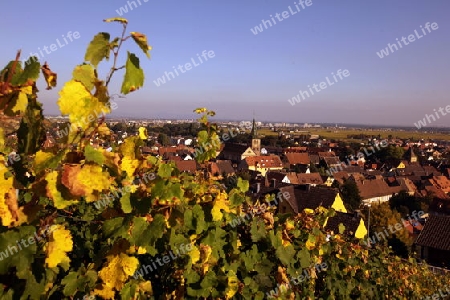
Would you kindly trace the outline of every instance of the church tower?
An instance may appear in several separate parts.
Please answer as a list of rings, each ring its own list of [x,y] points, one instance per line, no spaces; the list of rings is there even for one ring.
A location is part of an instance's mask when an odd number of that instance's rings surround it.
[[[258,138],[257,127],[255,119],[253,118],[251,134],[252,138],[252,147],[251,145],[252,150],[257,154],[255,155],[260,155],[261,151],[261,140]]]
[[[417,156],[414,152],[412,147],[409,147],[408,151],[405,154],[405,158],[411,163],[416,163],[418,160]]]

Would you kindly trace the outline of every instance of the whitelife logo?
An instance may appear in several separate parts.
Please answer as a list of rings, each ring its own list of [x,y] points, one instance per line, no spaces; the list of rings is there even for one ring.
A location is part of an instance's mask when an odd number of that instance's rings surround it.
[[[120,8],[116,10],[116,13],[120,16],[122,16],[130,11],[127,9],[129,8],[131,12],[134,8],[137,8],[143,5],[143,3],[141,3],[141,0],[137,0],[135,1],[127,1],[127,4]],[[146,3],[150,0],[142,0],[145,4]],[[135,2],[137,1],[137,3]]]
[[[168,72],[166,71],[164,75],[156,80],[153,81],[157,87],[160,87],[161,85],[166,83],[166,77],[168,81],[170,81],[181,75],[177,72],[177,68],[183,74],[192,69],[192,65],[195,67],[199,66],[204,63],[204,62],[201,57],[203,57],[206,63],[207,60],[208,62],[208,57],[210,58],[214,58],[215,54],[213,50],[208,51],[204,50],[201,56],[197,53],[197,57],[200,62],[198,65],[194,59],[195,58],[191,58],[191,60],[192,64],[189,62],[184,64],[184,65],[178,65],[178,67],[173,66],[174,71],[176,75],[176,77],[173,72]],[[183,69],[183,66],[184,66],[185,69]]]
[[[54,43],[49,46],[45,45],[44,46],[42,50],[39,46],[38,48],[38,52],[40,53],[36,53],[30,52],[28,58],[22,60],[23,65],[25,66],[27,60],[31,57],[37,57],[37,60],[43,59],[45,55],[43,51],[48,55],[64,47],[69,44],[69,40],[71,42],[80,38],[80,34],[77,30],[72,33],[72,31],[69,31],[66,36],[63,33],[62,37],[64,42],[63,44],[58,37],[56,40],[56,44]]]
[[[314,95],[314,91],[311,89],[314,88],[314,89],[317,93],[333,85],[338,82],[338,78],[337,80],[336,75],[342,80],[347,77],[350,76],[350,72],[346,69],[342,71],[340,68],[335,75],[332,71],[332,77],[333,75],[334,82],[330,81],[330,80],[327,75],[326,79],[326,82],[324,81],[319,84],[313,84],[312,87],[309,85],[308,86],[310,93],[307,92],[309,91],[304,91],[300,90],[298,94],[294,97],[290,99],[288,99],[288,101],[293,107],[296,103],[300,103],[303,98],[303,100],[304,100],[309,97],[313,95]],[[300,100],[300,95],[302,98]],[[317,88],[319,87],[320,89]]]
[[[427,120],[429,125],[431,123],[436,121],[436,119],[440,119],[440,117],[435,108],[434,111],[435,116],[433,114],[427,115],[429,114],[425,114],[425,118],[424,118],[420,120],[419,119],[417,123],[414,123],[417,129],[421,129],[423,127],[427,126]],[[446,116],[448,112],[449,114],[450,112],[450,105],[445,106],[445,110],[447,113],[444,112],[444,108],[441,107],[437,110],[443,115],[441,116]],[[431,120],[432,118],[432,122]]]
[[[418,30],[414,30],[414,34],[410,34],[406,39],[406,37],[402,36],[400,40],[396,38],[397,43],[401,50],[402,46],[402,44],[400,41],[401,40],[405,46],[408,45],[416,40],[417,39],[415,38],[420,39],[428,34],[427,33],[423,27],[422,28],[422,24],[420,27],[422,31],[423,35],[421,35],[416,31]],[[389,55],[389,54],[399,50],[399,49],[395,43],[393,44],[388,43],[387,47],[376,53],[380,58],[384,58],[384,57]],[[439,28],[437,23],[435,22],[430,24],[428,21],[425,25],[426,30],[427,29],[428,33],[431,33],[431,28],[432,30],[436,30]],[[408,39],[409,43],[405,40]],[[391,52],[388,51],[390,50]]]
[[[307,0],[305,1],[301,0],[299,1],[294,3],[296,10],[294,8],[293,10],[291,6],[288,7],[289,11],[283,11],[281,14],[276,12],[275,17],[279,20],[277,21],[281,22],[289,17],[299,13],[301,11],[312,5],[312,0]],[[273,15],[270,15],[271,20],[264,20],[263,18],[262,23],[261,23],[253,28],[250,29],[253,34],[256,35],[263,32],[265,27],[265,29],[267,29],[277,24],[277,23]],[[299,6],[299,4],[302,8],[301,10]]]

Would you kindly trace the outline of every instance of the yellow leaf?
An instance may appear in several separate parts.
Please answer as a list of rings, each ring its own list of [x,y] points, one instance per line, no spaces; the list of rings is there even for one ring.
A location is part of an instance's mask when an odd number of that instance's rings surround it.
[[[94,295],[97,295],[104,299],[115,299],[115,293],[111,287],[108,287],[103,285],[101,288],[96,288],[94,291]]]
[[[149,139],[148,138],[147,129],[144,127],[140,127],[139,130],[139,135],[140,139],[145,140]]]
[[[128,20],[124,18],[116,17],[112,18],[109,18],[102,21],[107,22],[118,22],[126,24],[128,23]]]
[[[139,161],[134,159],[132,159],[129,157],[123,157],[122,160],[121,169],[126,172],[128,177],[132,177],[136,169],[139,165]]]
[[[52,171],[46,175],[45,179],[47,182],[46,191],[47,189],[47,196],[54,201],[54,206],[58,209],[64,209],[70,205],[78,203],[78,201],[74,200],[67,200],[62,197],[61,193],[58,189],[58,172],[56,171]]]
[[[105,123],[102,123],[97,129],[98,133],[103,136],[109,136],[111,135],[111,131]]]
[[[306,243],[306,245],[305,245],[308,250],[311,250],[315,248],[316,240],[315,241],[315,236],[314,236],[310,234]]]
[[[102,280],[106,288],[113,289],[117,291],[121,291],[124,285],[128,278],[134,274],[140,262],[135,257],[131,257],[123,253],[118,254],[120,255],[107,256],[107,265],[99,272],[99,276]]]
[[[10,226],[16,219],[15,212],[17,211],[18,207],[16,193],[13,183],[14,179],[11,175],[8,179],[5,179],[5,176],[9,171],[5,164],[6,161],[4,156],[0,154],[0,217],[2,221],[2,226]]]
[[[41,150],[39,150],[36,154],[35,156],[34,163],[35,168],[37,173],[43,170],[46,163],[48,161],[55,156],[53,154],[49,152],[45,152]]]
[[[193,244],[192,250],[188,253],[190,254],[188,254],[191,259],[192,263],[193,264],[197,263],[200,259],[200,253],[199,249],[195,246]]]
[[[27,95],[31,94],[32,92],[32,87],[30,86],[26,86],[28,87],[24,87],[20,90],[16,104],[12,109],[12,111],[16,113],[19,112],[24,113],[28,105],[28,99]]]
[[[52,228],[52,232],[50,235],[48,244],[45,247],[46,252],[46,256],[45,263],[49,268],[53,268],[60,264],[65,263],[70,263],[70,260],[66,253],[72,251],[73,245],[72,237],[69,230],[67,230],[61,225],[56,225]]]
[[[239,288],[239,280],[234,271],[229,271],[228,278],[228,285],[226,289],[226,299],[230,299],[235,295]]]
[[[67,82],[59,93],[60,97],[58,100],[58,104],[63,115],[69,115],[69,119],[73,126],[80,127],[85,130],[92,126],[100,116],[110,112],[110,108],[106,104],[101,102],[95,97],[91,95],[91,94],[82,83],[74,80],[72,80]]]
[[[150,281],[147,281],[139,283],[139,287],[141,290],[150,294],[153,294],[152,285]]]
[[[95,165],[84,165],[76,177],[79,182],[85,187],[86,197],[86,202],[92,202],[98,199],[102,191],[110,188],[111,182],[110,177],[108,172],[104,172],[101,166]]]
[[[224,214],[220,211],[223,210],[228,213],[232,212],[236,213],[236,209],[230,209],[229,204],[229,202],[226,197],[226,193],[219,193],[216,197],[215,202],[214,200],[214,205],[211,212],[213,219],[213,221],[219,221],[222,219],[223,215]]]

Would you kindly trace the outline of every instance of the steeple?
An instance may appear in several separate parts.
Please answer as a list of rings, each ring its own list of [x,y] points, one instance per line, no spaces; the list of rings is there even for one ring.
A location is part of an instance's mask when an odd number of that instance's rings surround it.
[[[252,139],[253,139],[257,138],[258,134],[257,131],[257,127],[255,119],[255,113],[253,110],[253,117],[252,126],[251,135]]]
[[[257,138],[258,133],[257,132],[257,128],[255,119],[253,118],[252,124],[252,128],[251,133],[252,138]]]
[[[261,141],[258,137],[257,128],[256,124],[255,117],[253,117],[252,128],[251,132],[252,142],[252,150],[257,154],[255,155],[260,155],[261,151]]]
[[[412,147],[409,147],[408,151],[405,153],[405,157],[410,163],[414,163],[417,162],[417,156],[414,152]]]

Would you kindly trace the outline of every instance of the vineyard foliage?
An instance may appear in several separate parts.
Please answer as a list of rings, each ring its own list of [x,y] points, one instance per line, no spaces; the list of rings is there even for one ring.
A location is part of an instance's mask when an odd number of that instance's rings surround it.
[[[174,165],[153,156],[143,156],[140,151],[143,142],[139,136],[131,136],[111,151],[91,146],[91,138],[108,139],[110,134],[103,116],[111,111],[112,100],[107,86],[115,72],[124,72],[121,94],[137,91],[144,83],[144,74],[137,54],[128,52],[123,66],[119,66],[119,51],[127,40],[134,41],[148,58],[151,49],[144,34],[136,32],[126,33],[128,21],[122,18],[106,19],[123,27],[122,35],[113,39],[105,32],[97,34],[89,44],[83,62],[74,68],[72,79],[65,83],[59,93],[58,104],[62,113],[70,118],[70,131],[57,142],[63,147],[49,150],[41,148],[45,138],[43,108],[37,98],[38,90],[36,83],[41,70],[49,90],[57,86],[57,76],[46,63],[42,66],[34,56],[23,65],[20,61],[20,53],[0,73],[0,109],[4,118],[21,118],[17,132],[17,150],[5,145],[11,132],[0,129],[0,299],[81,299],[85,296],[100,299],[266,299],[272,290],[279,288],[273,295],[281,299],[419,299],[450,285],[450,278],[432,274],[427,267],[392,256],[388,249],[376,245],[369,249],[359,240],[352,240],[338,233],[330,235],[323,228],[324,221],[335,213],[321,208],[312,214],[302,213],[296,216],[280,215],[267,211],[235,227],[229,226],[234,219],[243,214],[251,204],[246,194],[249,188],[249,182],[239,178],[235,188],[225,190],[223,186],[201,172],[193,174],[181,173]],[[214,158],[220,145],[217,126],[207,119],[215,113],[199,107],[201,130],[198,135],[198,144],[204,151],[195,159],[202,164]],[[307,271],[310,278],[288,288],[279,287]],[[113,65],[103,80],[99,78],[98,65],[109,62]],[[95,206],[105,195],[114,195],[102,210]],[[314,266],[323,263],[328,267],[318,273]],[[8,155],[13,149],[19,154],[12,161]]]

